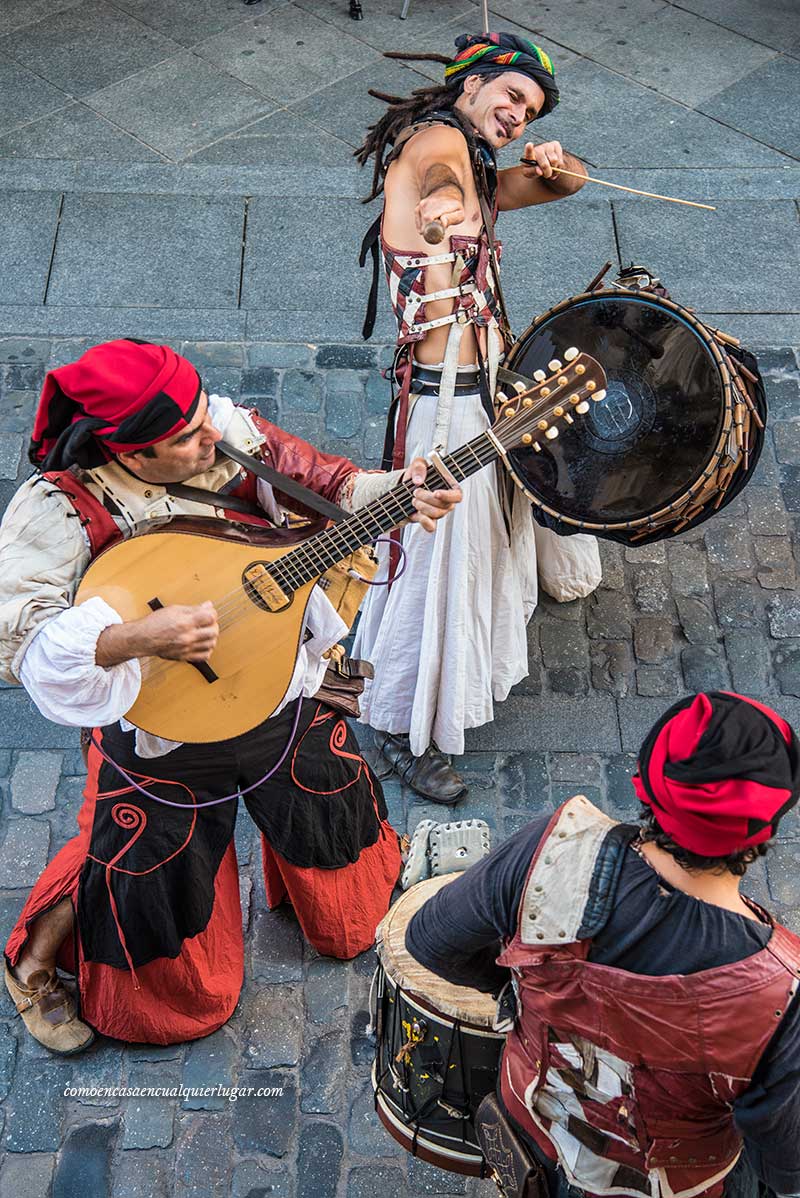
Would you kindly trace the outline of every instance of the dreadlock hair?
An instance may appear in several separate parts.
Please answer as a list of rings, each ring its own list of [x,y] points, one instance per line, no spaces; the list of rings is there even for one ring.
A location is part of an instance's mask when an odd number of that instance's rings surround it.
[[[399,97],[369,88],[368,94],[388,104],[389,108],[375,124],[369,127],[363,144],[354,152],[354,156],[362,167],[374,154],[374,164],[371,193],[361,202],[367,204],[382,192],[385,173],[384,158],[387,147],[393,144],[403,129],[442,107],[451,107],[463,89],[463,78],[448,86],[432,84],[415,90],[407,97]],[[384,53],[384,57],[404,61],[432,61],[448,65],[451,59],[446,56],[434,53],[415,54],[389,51]]]

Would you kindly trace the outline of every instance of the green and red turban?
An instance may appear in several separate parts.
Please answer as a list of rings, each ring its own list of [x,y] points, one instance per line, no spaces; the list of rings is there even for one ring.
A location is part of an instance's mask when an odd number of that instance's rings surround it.
[[[800,744],[790,725],[772,709],[752,699],[728,692],[709,692],[680,700],[660,718],[644,739],[633,783],[639,799],[650,808],[658,825],[677,845],[703,857],[724,857],[768,841],[774,836],[780,819],[800,798]]]
[[[127,339],[103,343],[88,350],[79,360],[51,371],[46,376],[35,418],[29,457],[45,471],[66,469],[75,464],[88,469],[102,464],[116,453],[138,451],[179,433],[193,418],[203,386],[193,364],[167,346]]]
[[[545,51],[527,39],[507,33],[491,33],[482,35],[464,34],[459,36],[455,43],[458,52],[453,60],[445,67],[445,83],[449,85],[459,82],[470,75],[494,76],[509,71],[517,72],[529,77],[541,87],[545,95],[545,101],[536,119],[548,114],[559,102],[559,92],[555,83],[553,63]]]

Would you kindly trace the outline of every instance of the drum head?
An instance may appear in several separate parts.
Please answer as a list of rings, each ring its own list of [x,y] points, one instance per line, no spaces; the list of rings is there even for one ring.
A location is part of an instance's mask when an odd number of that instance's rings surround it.
[[[598,359],[608,375],[607,397],[552,441],[543,442],[541,452],[521,448],[510,453],[512,467],[520,482],[537,498],[563,516],[580,522],[617,525],[643,518],[681,498],[706,470],[722,431],[725,405],[722,374],[706,338],[685,318],[654,296],[606,293],[575,298],[535,323],[512,350],[508,364],[513,370],[528,377],[572,345]]]
[[[406,892],[390,910],[378,928],[378,955],[385,972],[399,988],[422,999],[431,1007],[443,1014],[476,1026],[491,1029],[497,1005],[491,996],[469,988],[451,984],[431,972],[412,957],[405,947],[406,930],[412,917],[437,891],[460,875],[454,874],[428,879],[419,883]]]

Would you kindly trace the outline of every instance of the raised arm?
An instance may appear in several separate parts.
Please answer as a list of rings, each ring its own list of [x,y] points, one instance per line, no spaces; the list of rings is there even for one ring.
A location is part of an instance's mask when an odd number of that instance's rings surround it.
[[[391,167],[387,180],[387,219],[392,224],[395,208],[413,209],[416,229],[420,236],[425,226],[432,221],[438,221],[447,229],[462,224],[468,216],[464,202],[472,193],[470,170],[465,138],[458,130],[447,126],[434,126],[412,135],[398,162]]]
[[[549,202],[575,193],[585,184],[587,172],[579,159],[565,151],[557,140],[537,145],[531,142],[525,144],[523,156],[531,166],[521,164],[500,171],[498,178],[498,205],[501,212]],[[573,172],[582,178],[557,173],[558,168]]]

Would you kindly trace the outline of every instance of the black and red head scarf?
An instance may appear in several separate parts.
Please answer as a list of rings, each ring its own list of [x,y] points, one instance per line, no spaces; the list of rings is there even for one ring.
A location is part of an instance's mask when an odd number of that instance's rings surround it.
[[[676,844],[700,856],[724,857],[768,841],[775,834],[779,820],[794,806],[800,795],[800,745],[790,725],[769,707],[734,693],[712,692],[685,698],[669,709],[650,730],[639,753],[638,772],[633,779],[638,798],[652,810],[657,822]]]
[[[191,363],[167,346],[130,339],[106,342],[88,350],[79,360],[51,371],[46,376],[35,419],[29,454],[31,461],[45,471],[64,470],[75,464],[87,469],[101,465],[117,453],[141,450],[180,432],[194,417],[202,388],[200,377]]]

